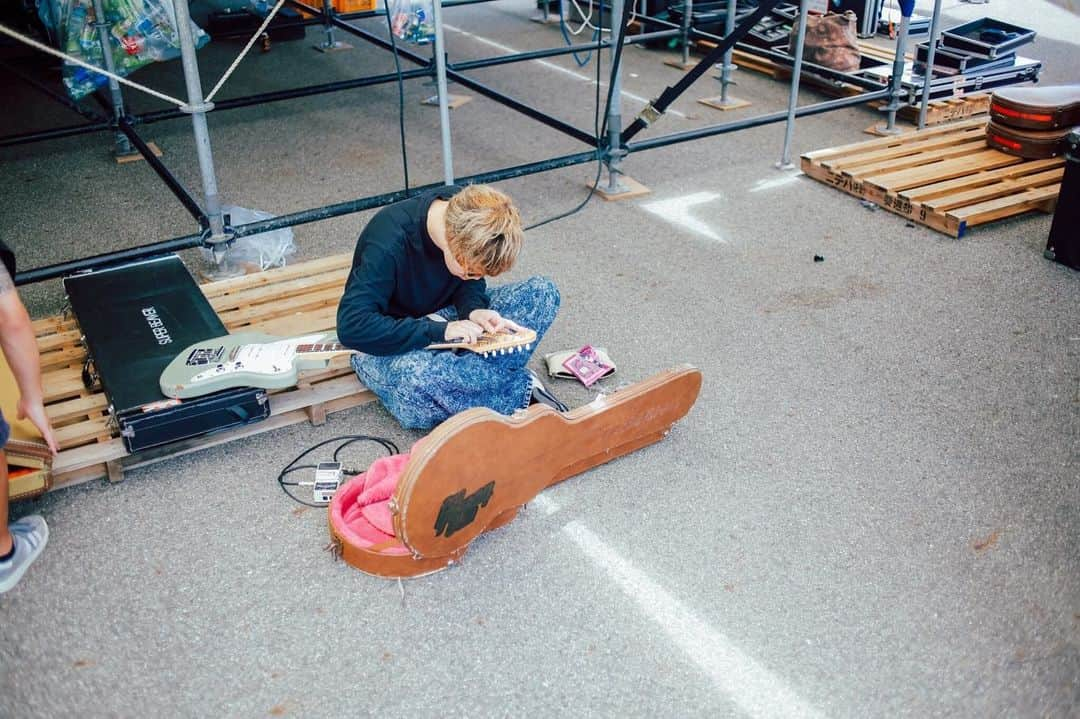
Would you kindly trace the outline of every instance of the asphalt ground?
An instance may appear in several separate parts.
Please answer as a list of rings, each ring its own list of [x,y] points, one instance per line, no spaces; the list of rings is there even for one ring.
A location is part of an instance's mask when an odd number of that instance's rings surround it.
[[[121,484],[95,481],[12,506],[13,517],[40,511],[51,524],[50,544],[16,590],[0,598],[0,716],[513,716],[860,717],[871,716],[1070,717],[1080,710],[1080,286],[1076,272],[1042,257],[1052,218],[1037,214],[977,227],[959,241],[861,203],[809,178],[776,170],[785,128],[776,125],[634,154],[624,168],[652,194],[622,203],[594,199],[580,212],[532,231],[510,281],[542,273],[558,281],[564,306],[538,354],[588,343],[607,347],[619,370],[599,387],[609,390],[685,361],[702,369],[705,384],[695,408],[664,441],[547,490],[510,525],[476,540],[460,566],[404,584],[371,578],[329,557],[324,513],[294,505],[274,486],[277,472],[303,449],[331,436],[365,432],[407,445],[421,434],[402,430],[378,403],[334,414],[323,427],[298,425],[132,470]],[[209,119],[219,186],[227,203],[281,214],[401,188],[396,86],[388,85],[212,114]],[[101,134],[0,150],[0,232],[28,268],[187,234],[193,223],[143,163],[116,166]],[[475,95],[451,115],[455,172],[460,176],[581,151],[579,143]],[[310,50],[321,34],[311,28],[307,42],[279,43],[243,63],[222,97],[393,71],[390,55],[356,42],[355,50],[325,55]],[[447,44],[454,60],[559,45],[558,29],[530,22],[531,4],[516,0],[447,10]],[[593,86],[565,71],[591,76],[597,66],[552,59],[475,72],[474,77],[585,129],[594,121]],[[709,72],[643,138],[783,108],[788,86],[742,69],[734,92],[753,106],[722,115],[695,101],[720,93]],[[583,165],[503,182],[531,223],[570,209],[584,198],[596,167]],[[437,112],[419,104],[434,88],[407,82],[404,107],[411,183],[442,180]],[[860,107],[798,121],[794,154],[859,141],[880,115]],[[370,212],[295,228],[298,261],[349,251]],[[1077,33],[1052,14],[1030,55],[1043,60],[1045,83],[1076,81]],[[18,82],[4,81],[10,132],[75,123],[79,119]],[[181,119],[140,128],[187,187],[201,194],[189,123]],[[666,50],[626,49],[623,90],[650,98],[680,78]],[[241,46],[222,41],[199,52],[205,87],[211,86]],[[62,309],[58,282],[20,289],[35,318]],[[184,91],[176,62],[141,70],[134,79],[176,95]],[[564,380],[551,388],[574,407],[596,394]],[[671,222],[672,207],[692,196],[694,227]],[[364,467],[378,452],[366,446],[348,452],[348,462]],[[137,112],[160,108],[159,101],[125,93]],[[947,17],[966,18],[971,8],[948,3]],[[641,105],[625,99],[625,119]]]

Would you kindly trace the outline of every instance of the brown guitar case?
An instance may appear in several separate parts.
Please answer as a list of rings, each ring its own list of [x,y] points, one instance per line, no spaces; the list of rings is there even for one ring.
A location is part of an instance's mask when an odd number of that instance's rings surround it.
[[[662,439],[679,419],[687,414],[699,395],[702,379],[700,370],[683,364],[620,390],[564,414],[539,403],[508,418],[485,408],[473,408],[448,419],[416,446],[400,475],[389,507],[396,537],[374,545],[352,530],[344,518],[363,488],[359,477],[345,484],[335,494],[328,510],[332,548],[348,563],[366,573],[386,578],[415,577],[441,570],[462,557],[471,541],[483,532],[508,524],[522,507],[549,486]]]
[[[1014,128],[1041,131],[1064,129],[1080,124],[1080,84],[1069,85],[1034,87],[1019,87],[999,89],[992,94],[990,108],[991,120],[997,124]]]
[[[1054,157],[1063,154],[1067,148],[1066,140],[1071,128],[1044,130],[1035,130],[1023,129],[1002,125],[992,120],[987,125],[986,143],[990,147],[1012,155],[1028,159],[1042,159]]]

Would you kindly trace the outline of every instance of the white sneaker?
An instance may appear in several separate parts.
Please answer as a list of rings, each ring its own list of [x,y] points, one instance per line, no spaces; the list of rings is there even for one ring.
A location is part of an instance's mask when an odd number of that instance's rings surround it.
[[[531,404],[540,403],[549,406],[562,413],[568,412],[569,408],[549,391],[543,383],[539,376],[530,368],[524,368],[531,379]]]
[[[12,536],[14,544],[14,554],[10,559],[0,562],[0,594],[7,592],[15,586],[29,567],[41,552],[48,540],[49,530],[44,518],[39,515],[30,515],[10,524],[8,528]]]

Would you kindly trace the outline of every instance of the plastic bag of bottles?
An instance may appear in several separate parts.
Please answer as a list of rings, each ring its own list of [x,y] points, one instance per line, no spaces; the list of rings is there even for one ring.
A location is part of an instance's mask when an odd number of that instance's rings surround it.
[[[173,59],[180,56],[180,45],[172,0],[102,0],[103,13],[108,24],[108,41],[115,73],[124,77],[151,62]],[[61,49],[67,53],[97,67],[106,68],[98,30],[94,27],[95,19],[93,0],[58,0],[60,5]],[[65,62],[63,70],[64,83],[70,96],[77,101],[108,84],[108,78],[73,63]],[[210,37],[192,21],[192,33],[197,49],[205,46]]]
[[[287,258],[295,254],[297,249],[294,242],[294,234],[291,228],[283,228],[235,239],[226,252],[227,262],[239,273],[252,273],[286,265]],[[222,206],[222,213],[228,216],[228,225],[235,226],[274,218],[274,215],[258,210],[234,206]],[[214,260],[211,251],[203,247],[202,252],[204,261],[211,264]]]
[[[395,36],[405,41],[417,44],[425,44],[433,42],[435,34],[434,17],[434,12],[432,0],[389,0],[390,6],[391,27]]]

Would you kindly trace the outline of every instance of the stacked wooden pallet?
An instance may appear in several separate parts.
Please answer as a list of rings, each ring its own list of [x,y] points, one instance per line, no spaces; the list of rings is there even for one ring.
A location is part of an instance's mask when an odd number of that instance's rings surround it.
[[[54,462],[54,489],[106,475],[117,481],[125,469],[306,420],[319,424],[328,413],[372,401],[375,397],[358,382],[344,355],[334,360],[327,369],[302,374],[296,387],[271,393],[271,416],[266,421],[129,455],[108,412],[108,400],[99,386],[85,386],[82,368],[86,358],[79,327],[72,317],[55,316],[34,322],[41,356],[47,411],[56,431],[61,450]],[[351,263],[350,255],[341,255],[202,285],[201,289],[230,332],[257,331],[286,336],[334,329],[336,322],[336,310]]]
[[[976,225],[1034,210],[1053,212],[1064,170],[1064,159],[1024,160],[987,147],[985,143],[985,120],[978,119],[809,153],[802,156],[802,169],[807,175],[862,199],[871,201],[897,214],[957,238]]]
[[[926,125],[937,125],[954,121],[972,118],[989,113],[991,95],[987,93],[975,93],[961,96],[930,101],[927,108]],[[898,117],[917,125],[919,108],[912,105],[903,105],[898,112]],[[875,105],[880,109],[885,107],[887,103],[881,102]]]

